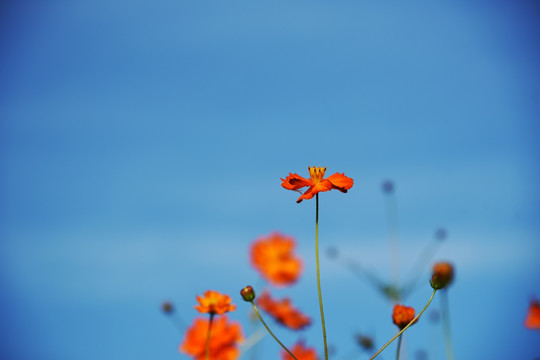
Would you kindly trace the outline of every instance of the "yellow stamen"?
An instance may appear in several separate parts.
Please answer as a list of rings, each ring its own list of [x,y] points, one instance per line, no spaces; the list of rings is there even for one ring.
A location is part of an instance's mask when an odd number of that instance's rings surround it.
[[[313,166],[315,167],[308,167],[308,170],[310,174],[311,180],[315,183],[320,183],[324,177],[325,171],[326,171],[326,167],[317,167]]]

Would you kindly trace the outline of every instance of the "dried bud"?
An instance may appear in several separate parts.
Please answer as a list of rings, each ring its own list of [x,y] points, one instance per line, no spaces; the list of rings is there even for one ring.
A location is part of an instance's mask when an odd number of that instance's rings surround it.
[[[364,350],[369,351],[371,351],[372,350],[374,346],[374,342],[372,338],[370,336],[359,334],[356,335],[356,340],[357,344],[361,346]]]
[[[405,328],[415,317],[415,312],[414,308],[398,304],[394,306],[392,318],[395,325],[396,325],[401,329]],[[415,323],[419,320],[417,319]]]
[[[248,285],[242,289],[240,293],[243,299],[248,302],[252,302],[255,298],[256,297],[255,292],[252,287]]]
[[[433,289],[439,290],[444,288],[449,285],[452,281],[454,276],[454,272],[453,267],[450,263],[446,262],[437,262],[433,267],[433,272],[430,283]]]
[[[168,301],[164,301],[161,306],[162,311],[166,314],[170,314],[172,313],[174,309],[172,303],[171,303]]]

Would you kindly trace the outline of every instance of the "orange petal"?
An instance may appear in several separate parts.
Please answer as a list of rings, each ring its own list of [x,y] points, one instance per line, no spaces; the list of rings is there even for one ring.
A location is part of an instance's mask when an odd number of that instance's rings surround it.
[[[323,181],[312,186],[301,196],[298,198],[297,203],[301,202],[302,200],[309,199],[313,198],[317,193],[321,192],[325,192],[331,190],[333,187],[332,183],[326,179],[323,180]]]
[[[282,180],[282,184],[281,184],[285,189],[292,190],[297,190],[304,187],[309,186],[313,184],[311,180],[306,179],[296,174],[289,173],[289,175],[284,179],[280,179]]]
[[[335,173],[327,178],[326,180],[329,180],[332,184],[333,188],[338,190],[342,192],[345,192],[353,186],[353,179],[346,176],[343,174]]]

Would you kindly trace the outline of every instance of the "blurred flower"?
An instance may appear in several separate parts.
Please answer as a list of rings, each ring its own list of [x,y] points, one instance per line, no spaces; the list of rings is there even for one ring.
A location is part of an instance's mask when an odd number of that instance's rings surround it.
[[[365,351],[370,351],[373,349],[374,343],[372,337],[366,335],[358,334],[355,336],[357,344],[361,346]]]
[[[174,308],[171,302],[167,301],[164,301],[161,306],[162,311],[166,314],[171,314],[174,310]]]
[[[234,360],[238,358],[240,354],[237,344],[243,340],[241,325],[238,323],[229,321],[227,316],[222,316],[213,321],[212,326],[212,334],[209,345],[209,360]],[[196,318],[193,324],[187,331],[183,341],[179,348],[179,351],[189,355],[196,360],[205,360],[205,355],[208,329],[210,320],[202,318]]]
[[[530,303],[529,310],[527,314],[527,316],[524,323],[526,328],[540,330],[540,301],[536,300],[532,300]]]
[[[264,291],[258,298],[257,303],[262,309],[275,318],[277,322],[293,330],[299,330],[311,324],[311,321],[309,317],[303,314],[292,306],[290,298],[285,298],[282,300],[278,300],[272,299],[268,291]]]
[[[242,297],[245,301],[250,302],[254,300],[256,296],[254,291],[252,287],[248,285],[242,289],[240,293]]]
[[[251,247],[251,263],[267,281],[276,286],[285,286],[296,282],[300,275],[302,270],[302,262],[299,258],[295,256],[294,251],[296,244],[294,238],[275,232],[267,236],[263,236],[255,240]]]
[[[454,276],[454,270],[452,264],[445,262],[436,262],[433,267],[433,272],[431,280],[431,286],[435,289],[439,290],[444,288],[449,285],[452,281]]]
[[[401,330],[405,327],[413,320],[415,316],[415,312],[414,308],[398,304],[394,306],[392,318],[395,325],[397,325]],[[419,320],[417,319],[415,323]]]
[[[230,311],[234,311],[237,307],[233,304],[231,304],[231,300],[230,296],[222,294],[216,291],[209,290],[204,293],[204,296],[198,296],[196,297],[199,304],[194,307],[196,309],[201,313],[205,313],[216,314],[220,315]]]
[[[304,178],[295,173],[291,173],[284,179],[282,179],[282,186],[286,189],[300,192],[299,188],[310,187],[298,198],[297,203],[299,203],[305,199],[310,199],[318,193],[321,192],[325,192],[334,189],[338,190],[344,193],[353,186],[353,180],[343,174],[336,173],[325,179],[324,175],[327,167],[307,167],[310,175],[310,179]]]
[[[315,349],[306,347],[303,341],[298,341],[291,350],[291,351],[295,356],[297,360],[318,360],[317,354]],[[292,360],[293,358],[286,351],[282,350],[281,355],[282,353],[282,360]]]

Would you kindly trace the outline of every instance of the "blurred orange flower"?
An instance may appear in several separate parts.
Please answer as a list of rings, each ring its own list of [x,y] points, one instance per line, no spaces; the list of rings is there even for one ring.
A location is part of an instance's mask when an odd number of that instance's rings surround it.
[[[237,307],[233,304],[231,304],[231,300],[230,296],[222,294],[216,291],[209,290],[204,293],[204,296],[198,296],[196,297],[199,304],[193,307],[201,313],[205,313],[216,314],[220,315],[230,311],[234,311]]]
[[[397,325],[401,330],[405,327],[413,320],[415,316],[415,312],[414,308],[398,304],[394,306],[392,318],[395,325]],[[415,323],[419,320],[417,319]]]
[[[447,286],[453,281],[454,275],[454,268],[451,263],[447,262],[438,262],[434,264],[431,282],[432,287],[439,289],[445,288]]]
[[[540,301],[536,300],[532,300],[530,304],[529,310],[527,316],[525,320],[525,327],[529,328],[530,329],[535,329],[540,330]]]
[[[353,186],[353,179],[346,176],[343,174],[335,173],[327,178],[323,178],[327,167],[307,167],[310,175],[310,179],[304,178],[295,173],[291,173],[284,179],[282,179],[282,185],[285,189],[297,191],[304,187],[310,187],[298,198],[297,203],[299,203],[305,199],[310,199],[318,193],[321,192],[325,192],[334,189],[338,190],[344,193]]]
[[[314,348],[310,348],[306,347],[303,341],[299,341],[299,342],[295,344],[291,351],[295,356],[297,360],[318,360],[317,354]],[[293,358],[286,351],[282,350],[281,354],[282,356],[282,360],[292,360]]]
[[[238,347],[238,343],[243,341],[242,329],[239,323],[229,321],[227,316],[222,316],[213,321],[212,326],[212,333],[209,345],[209,360],[234,360],[238,358],[240,354]],[[205,358],[207,335],[209,324],[209,320],[204,318],[196,318],[191,327],[187,330],[183,341],[179,348],[179,351],[189,355],[196,360],[204,360]]]
[[[271,297],[268,291],[263,291],[262,295],[257,300],[257,304],[265,311],[273,317],[274,317],[277,322],[293,330],[299,330],[311,324],[311,321],[309,317],[303,314],[292,306],[290,298],[285,298],[282,300],[276,300]]]
[[[277,232],[275,232],[269,235],[261,237],[255,240],[251,247],[251,263],[259,272],[263,277],[275,286],[282,286],[289,285],[297,281],[302,271],[302,263],[300,258],[294,256],[294,251],[296,244],[294,238],[283,235]]]

